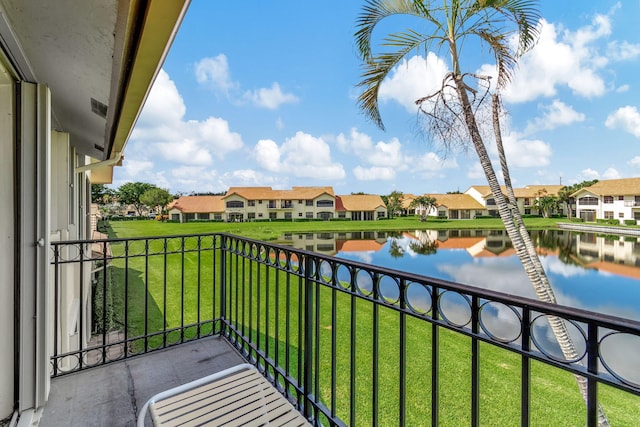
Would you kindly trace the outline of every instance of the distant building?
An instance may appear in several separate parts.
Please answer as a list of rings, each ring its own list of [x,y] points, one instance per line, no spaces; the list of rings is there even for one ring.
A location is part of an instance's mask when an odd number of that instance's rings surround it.
[[[626,220],[640,220],[640,178],[625,178],[627,179],[602,180],[591,186],[582,188],[571,195],[576,201],[576,217],[582,218],[585,222],[592,222],[598,219],[617,219],[622,223]]]
[[[225,213],[223,196],[182,196],[169,204],[168,213],[170,219],[175,221],[184,222],[195,220],[223,220]]]
[[[341,195],[336,197],[336,211],[338,218],[342,218],[356,220],[375,220],[386,217],[387,208],[384,202],[379,195]]]
[[[231,221],[264,220],[329,219],[334,217],[335,209],[335,197],[332,187],[294,187],[290,190],[274,190],[270,187],[231,187],[223,198],[225,205],[225,221]]]

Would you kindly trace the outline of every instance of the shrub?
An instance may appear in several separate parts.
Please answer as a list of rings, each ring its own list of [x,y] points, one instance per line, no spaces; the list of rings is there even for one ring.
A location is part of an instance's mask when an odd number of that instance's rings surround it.
[[[624,225],[630,226],[637,225],[637,220],[633,219],[625,219],[624,221]]]

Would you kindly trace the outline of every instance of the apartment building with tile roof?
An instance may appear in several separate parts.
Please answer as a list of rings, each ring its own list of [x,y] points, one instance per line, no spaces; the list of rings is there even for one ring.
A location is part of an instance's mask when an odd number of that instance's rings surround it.
[[[637,221],[640,220],[640,178],[627,178],[623,179],[607,180],[600,181],[591,186],[582,188],[571,195],[576,201],[576,217],[581,218],[585,221],[590,222],[600,219],[616,219],[621,223],[633,220]]]
[[[360,195],[340,195],[336,196],[336,211],[338,218],[342,218],[356,220],[376,220],[387,216],[387,211],[385,203],[379,195]]]
[[[222,196],[183,196],[171,202],[168,206],[168,210],[169,218],[174,221],[185,222],[193,220],[223,220],[225,213],[225,205]]]
[[[334,217],[335,211],[335,196],[332,187],[293,187],[289,190],[275,190],[270,187],[231,187],[223,197],[225,205],[225,221],[277,220],[314,219],[330,219]]]

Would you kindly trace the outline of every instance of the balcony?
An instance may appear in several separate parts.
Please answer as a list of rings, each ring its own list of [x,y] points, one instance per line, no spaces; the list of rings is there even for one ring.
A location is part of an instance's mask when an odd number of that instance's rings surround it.
[[[616,346],[627,348],[626,358],[637,364],[633,351],[640,349],[640,323],[359,263],[225,234],[209,234],[52,243],[52,270],[55,294],[53,355],[51,359],[52,393],[40,424],[47,427],[69,419],[105,420],[108,425],[130,425],[146,398],[157,392],[245,361],[254,364],[302,414],[315,425],[468,425],[516,423],[535,426],[555,411],[579,425],[598,425],[599,405],[614,425],[629,423],[628,417],[639,417],[621,402],[640,402],[639,370],[620,361]],[[557,329],[570,337],[572,350],[563,349],[552,339]],[[584,387],[586,406],[576,385],[576,377]]]

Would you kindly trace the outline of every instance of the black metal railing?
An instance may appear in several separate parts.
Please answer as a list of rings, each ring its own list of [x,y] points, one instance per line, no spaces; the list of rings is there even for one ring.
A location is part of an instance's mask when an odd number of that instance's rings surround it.
[[[247,360],[255,364],[306,417],[319,425],[470,425],[539,424],[539,418],[553,423],[550,412],[558,412],[561,421],[571,418],[578,425],[598,425],[598,416],[607,416],[613,425],[637,424],[640,388],[640,323],[556,305],[225,234],[196,235],[52,243],[55,290],[55,340],[51,374],[57,376],[211,335],[223,335]],[[559,336],[550,325],[562,324],[565,336]],[[562,351],[557,339],[573,348],[573,352]],[[576,378],[584,384],[585,402],[577,386]]]

